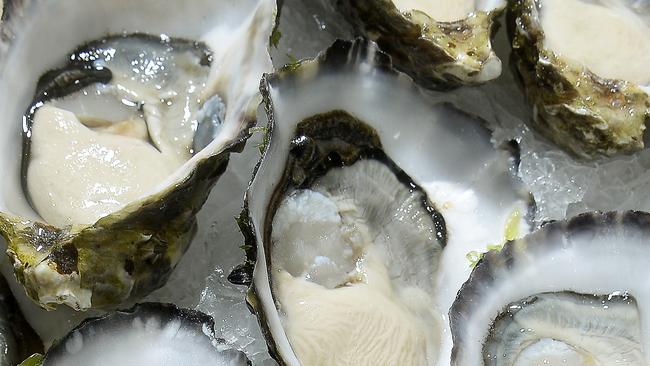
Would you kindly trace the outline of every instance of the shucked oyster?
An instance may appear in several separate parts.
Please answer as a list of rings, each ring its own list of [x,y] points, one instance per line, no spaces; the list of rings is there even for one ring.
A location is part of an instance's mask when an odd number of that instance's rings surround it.
[[[650,110],[650,18],[650,7],[648,1],[638,0],[517,0],[512,2],[508,14],[508,27],[512,42],[514,63],[524,85],[529,100],[533,106],[535,127],[562,147],[580,156],[606,155],[643,149],[643,135]]]
[[[262,86],[270,122],[268,145],[247,193],[246,208],[240,220],[255,267],[248,300],[257,313],[273,354],[280,363],[294,365],[334,364],[338,365],[379,364],[427,365],[449,356],[452,347],[444,316],[471,268],[466,253],[502,242],[509,220],[523,232],[528,230],[523,218],[528,203],[510,174],[512,162],[508,153],[492,148],[489,132],[474,118],[444,103],[430,103],[408,77],[393,70],[388,57],[369,42],[337,42],[316,60],[295,65],[265,79]],[[229,279],[244,282],[243,271],[235,271]]]
[[[4,158],[0,163],[5,175],[0,203],[0,233],[6,238],[17,276],[35,301],[48,308],[60,303],[79,309],[112,306],[143,295],[163,284],[189,244],[196,227],[195,215],[226,165],[229,153],[242,147],[259,103],[258,82],[262,73],[271,69],[267,46],[273,24],[275,5],[273,0],[221,1],[198,1],[188,5],[177,1],[115,1],[101,3],[82,1],[35,1],[7,3],[3,26],[0,62],[0,107],[5,134],[0,139]],[[22,170],[18,161],[22,150],[18,138],[23,120]]]
[[[396,68],[408,74],[424,87],[436,89],[447,89],[465,85],[479,84],[496,78],[501,74],[501,62],[492,49],[491,38],[496,26],[495,20],[502,12],[506,5],[506,0],[374,0],[368,1],[336,0],[337,5],[354,26],[360,34],[377,42],[382,50],[391,56]]]
[[[170,304],[144,303],[125,311],[116,311],[99,318],[87,319],[73,330],[68,335],[51,347],[43,357],[34,356],[30,365],[41,366],[107,366],[118,365],[131,366],[148,365],[171,366],[193,366],[200,365],[223,366],[244,366],[249,363],[243,353],[227,347],[222,340],[215,337],[214,330],[214,320],[210,316],[194,310],[182,309]]]
[[[468,282],[464,284],[450,313],[454,345],[452,365],[510,365],[514,366],[545,365],[648,365],[650,361],[647,314],[650,298],[646,279],[650,232],[650,214],[638,212],[584,214],[564,222],[551,223],[525,238],[508,243],[501,252],[489,252],[477,265]]]

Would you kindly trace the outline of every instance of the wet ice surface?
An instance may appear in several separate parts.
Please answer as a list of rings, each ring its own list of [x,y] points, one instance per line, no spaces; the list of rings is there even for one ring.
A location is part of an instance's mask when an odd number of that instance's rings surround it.
[[[650,188],[650,151],[644,151],[633,156],[607,159],[596,162],[587,162],[575,160],[533,131],[523,121],[530,119],[530,111],[507,65],[509,51],[503,26],[498,35],[497,52],[505,62],[503,75],[495,82],[479,88],[466,89],[446,94],[459,106],[484,118],[494,130],[494,144],[499,145],[504,141],[516,139],[521,145],[521,161],[520,174],[537,200],[536,222],[540,223],[552,219],[559,219],[589,210],[641,209],[650,211],[650,195],[645,194]],[[216,185],[208,201],[199,215],[199,231],[193,243],[165,286],[144,300],[170,302],[185,307],[195,308],[214,316],[217,334],[233,346],[246,352],[256,366],[276,364],[270,359],[256,319],[249,311],[245,302],[246,288],[229,284],[226,278],[232,268],[244,260],[243,252],[239,248],[243,240],[234,219],[241,209],[243,193],[259,155],[257,147],[260,137],[258,133],[249,142],[243,154],[232,154],[228,169]],[[338,37],[349,38],[350,29],[338,21],[333,10],[317,1],[287,0],[281,13],[280,28],[282,35],[277,48],[272,49],[275,67],[279,67],[295,58],[311,57],[328,46]],[[78,313],[63,307],[54,312],[44,312],[25,298],[24,292],[15,281],[10,281],[30,322],[47,343],[64,335],[84,318],[98,313]],[[2,260],[2,273],[11,276],[11,269],[7,260]]]
[[[505,64],[503,74],[497,81],[472,90],[461,90],[456,93],[462,104],[470,102],[483,118],[489,121],[494,131],[493,137],[495,144],[514,139],[519,142],[521,150],[520,175],[533,194],[537,203],[536,222],[541,223],[548,220],[555,220],[573,216],[583,212],[597,210],[641,210],[650,211],[650,197],[646,193],[650,187],[650,148],[632,155],[609,158],[601,158],[590,161],[574,158],[566,153],[531,129],[525,122],[530,120],[531,113],[508,65],[509,49],[504,28],[499,33],[496,42],[496,51]]]

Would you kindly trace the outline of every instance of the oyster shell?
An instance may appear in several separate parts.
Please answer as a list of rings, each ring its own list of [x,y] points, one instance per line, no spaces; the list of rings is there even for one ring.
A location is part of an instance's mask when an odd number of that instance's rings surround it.
[[[129,299],[136,299],[161,286],[188,246],[196,227],[195,215],[201,207],[213,185],[225,168],[229,153],[241,149],[254,122],[259,101],[258,82],[261,74],[272,69],[268,51],[268,42],[275,18],[275,2],[271,0],[253,0],[234,3],[223,1],[197,1],[190,6],[176,1],[139,1],[135,3],[119,0],[97,4],[84,1],[49,2],[43,1],[8,2],[5,7],[0,58],[0,109],[4,111],[2,122],[6,132],[0,140],[4,158],[0,165],[8,175],[4,180],[0,205],[0,233],[6,239],[17,277],[24,285],[30,297],[47,309],[61,303],[79,309],[115,306]],[[93,94],[85,90],[59,88],[72,78],[87,88],[103,89],[95,83],[84,83],[85,78],[99,77],[100,84],[105,84],[102,74],[107,68],[118,83],[142,86],[127,74],[120,73],[119,60],[97,59],[91,52],[89,58],[78,71],[66,64],[66,56],[82,44],[90,42],[83,50],[102,49],[125,53],[130,49],[128,33],[135,31],[158,35],[157,46],[144,42],[141,54],[153,54],[151,66],[170,67],[160,59],[167,60],[187,72],[179,58],[192,58],[156,49],[180,48],[174,37],[200,42],[209,52],[209,69],[202,71],[196,84],[201,93],[199,105],[215,115],[217,131],[202,131],[208,142],[192,142],[193,154],[189,152],[161,177],[122,202],[99,212],[96,216],[83,214],[76,218],[74,205],[66,212],[73,213],[67,218],[61,216],[60,206],[50,214],[44,213],[48,197],[36,204],[37,212],[30,206],[21,186],[20,166],[16,161],[22,147],[16,138],[24,112],[30,104],[39,77],[49,70],[36,93],[37,105],[33,121],[25,120],[25,130],[30,152],[47,159],[51,149],[34,150],[34,139],[41,138],[41,145],[48,143],[46,129],[37,134],[38,120],[69,123],[82,132],[117,136],[122,139],[143,136],[137,122],[128,128],[105,126],[102,118],[111,120],[112,116],[93,114],[80,118],[81,111],[73,108],[93,105]],[[32,204],[43,180],[52,178],[50,167],[58,167],[50,161],[32,183],[27,179]],[[154,128],[148,123],[148,142],[163,151],[163,145],[155,142],[163,139],[165,131]],[[153,79],[160,76],[166,82],[173,78],[169,69],[157,74],[145,67],[144,72]],[[125,34],[119,47],[120,36],[102,40],[99,46],[90,41],[117,34]],[[96,123],[93,130],[78,123],[84,119]],[[54,203],[69,204],[72,200],[59,197]],[[213,108],[208,104],[216,98],[222,106]],[[150,88],[166,87],[157,80]],[[77,113],[61,112],[62,108],[70,108]],[[151,121],[153,112],[143,109]],[[182,150],[187,150],[190,142],[184,141]],[[88,178],[86,172],[72,178]],[[100,177],[113,179],[110,172]],[[135,153],[127,158],[142,158]],[[61,183],[62,190],[71,188]],[[141,100],[127,100],[126,104]],[[158,110],[165,115],[162,105]],[[115,113],[115,108],[104,108]]]
[[[507,5],[505,0],[441,0],[429,1],[407,0],[374,0],[370,1],[336,0],[337,5],[359,34],[376,41],[382,50],[392,57],[395,67],[409,75],[426,88],[437,89],[448,89],[466,85],[480,84],[496,78],[501,74],[501,62],[492,49],[492,36],[496,29],[496,20]]]
[[[0,275],[0,366],[14,366],[27,357],[35,353],[42,352],[43,344],[38,336],[24,318],[18,305],[12,294],[10,289],[3,276]]]
[[[524,218],[530,201],[512,174],[514,162],[508,152],[493,149],[489,133],[478,120],[441,101],[428,100],[409,78],[393,69],[388,57],[371,42],[358,40],[354,42],[338,41],[314,61],[305,61],[265,77],[262,87],[269,119],[267,146],[248,190],[240,224],[246,239],[249,262],[229,275],[231,282],[251,283],[248,300],[256,312],[274,357],[282,364],[309,364],[315,360],[331,364],[389,363],[426,364],[448,357],[452,345],[450,340],[443,317],[470,270],[467,252],[485,250],[486,245],[503,242],[508,221],[520,226],[516,236],[529,230]],[[458,270],[458,263],[466,263],[466,271]],[[381,345],[373,352],[371,343]]]
[[[534,127],[563,148],[577,155],[585,157],[630,152],[644,148],[643,135],[650,110],[650,75],[647,71],[650,65],[650,41],[647,36],[650,26],[650,8],[645,1],[621,0],[600,0],[596,1],[574,0],[516,0],[509,6],[507,23],[512,45],[513,64],[523,84],[534,113]]]
[[[98,366],[121,365],[159,365],[163,366],[190,365],[241,366],[249,364],[245,355],[226,346],[224,341],[215,337],[214,320],[208,315],[194,310],[182,309],[170,304],[145,303],[139,304],[128,310],[112,312],[102,317],[85,320],[65,337],[50,348],[40,360],[33,359],[34,365],[43,366],[70,365]]]
[[[452,365],[507,365],[550,364],[611,365],[615,364],[646,365],[649,359],[647,334],[648,324],[646,313],[649,295],[645,282],[639,280],[647,270],[646,254],[650,249],[648,242],[650,214],[641,212],[585,213],[569,220],[551,223],[525,238],[507,243],[503,250],[490,252],[478,263],[469,280],[463,286],[450,312],[451,327],[454,340]]]

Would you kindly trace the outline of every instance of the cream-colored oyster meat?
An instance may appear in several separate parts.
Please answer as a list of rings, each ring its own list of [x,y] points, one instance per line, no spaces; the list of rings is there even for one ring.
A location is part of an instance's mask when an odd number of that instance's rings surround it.
[[[353,166],[334,170],[318,181],[314,188],[295,191],[284,199],[274,217],[272,236],[275,248],[272,259],[275,266],[273,279],[282,311],[285,315],[284,325],[291,344],[301,362],[306,365],[324,365],[393,364],[426,365],[435,359],[439,345],[438,323],[432,294],[433,278],[429,277],[430,284],[418,284],[396,277],[396,273],[407,275],[408,269],[399,267],[406,264],[394,256],[417,252],[421,255],[414,261],[422,265],[433,265],[434,257],[424,249],[431,237],[426,235],[428,227],[403,226],[399,217],[423,217],[408,206],[417,206],[418,194],[409,192],[382,163],[369,160],[356,162]],[[388,218],[374,215],[384,212],[380,206],[369,205],[367,199],[383,195],[389,191],[400,202],[396,205],[397,213],[386,212]],[[368,189],[367,195],[359,192],[351,185],[357,182],[363,182],[359,189]],[[414,252],[395,250],[399,245],[404,245]],[[343,189],[333,188],[340,183]],[[422,272],[431,271],[425,267]]]
[[[31,114],[27,117],[31,122],[29,148],[24,154],[24,182],[33,206],[46,222],[62,227],[74,224],[90,224],[151,192],[202,147],[194,141],[208,138],[200,126],[211,125],[215,131],[223,119],[223,104],[218,96],[203,100],[208,80],[210,51],[203,45],[162,36],[135,35],[113,36],[84,45],[70,56],[71,62],[63,68],[50,72],[58,74],[51,83],[47,73],[41,80],[42,92],[36,96]],[[84,86],[80,91],[72,83]]]
[[[177,0],[117,0],[106,2],[32,0],[6,5],[0,29],[0,107],[4,134],[0,135],[0,149],[8,159],[0,159],[0,170],[7,173],[0,194],[0,233],[7,243],[7,252],[15,272],[30,298],[49,310],[62,303],[78,310],[116,307],[125,302],[136,301],[164,284],[197,232],[197,215],[216,181],[225,170],[230,152],[240,151],[256,119],[261,74],[273,70],[267,46],[274,24],[276,5],[274,0],[244,0],[240,1],[196,0],[190,6]]]
[[[512,58],[518,78],[522,81],[529,101],[533,106],[533,127],[571,153],[584,158],[633,152],[644,148],[644,134],[650,113],[650,20],[650,7],[648,1],[626,0],[515,0],[510,3],[507,20],[513,49]]]
[[[246,196],[245,210],[239,221],[247,240],[248,255],[251,260],[234,272],[230,279],[245,281],[253,277],[248,299],[259,318],[273,356],[285,365],[435,365],[450,359],[451,341],[446,315],[460,287],[471,271],[468,253],[485,251],[487,245],[502,243],[509,221],[517,221],[522,233],[529,228],[523,218],[528,206],[528,197],[512,174],[513,161],[509,152],[493,149],[489,132],[478,120],[445,103],[432,103],[409,78],[393,69],[389,57],[368,40],[360,39],[354,42],[338,41],[316,59],[268,76],[261,86],[271,123],[269,142]],[[392,108],[383,108],[389,100]]]
[[[464,19],[475,10],[475,0],[393,0],[393,2],[398,9],[403,12],[409,12],[414,10],[421,11],[437,21],[450,22]]]
[[[650,84],[650,22],[650,16],[641,14],[623,4],[627,1],[616,0],[586,1],[582,0],[543,0],[540,15],[545,35],[545,46],[558,54],[580,62],[596,74],[604,78],[625,80],[642,85]]]

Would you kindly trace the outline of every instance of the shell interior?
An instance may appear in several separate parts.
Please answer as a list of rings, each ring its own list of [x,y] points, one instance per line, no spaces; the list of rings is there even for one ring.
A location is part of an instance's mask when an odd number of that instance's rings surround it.
[[[583,214],[567,221],[551,223],[525,238],[508,243],[502,251],[488,253],[476,267],[469,280],[461,289],[450,313],[454,343],[452,365],[484,364],[489,365],[529,365],[527,362],[610,365],[615,364],[644,365],[648,363],[648,341],[645,336],[649,325],[647,316],[649,292],[643,280],[647,265],[644,259],[650,249],[647,242],[650,214],[640,212]]]
[[[77,309],[117,306],[127,300],[141,297],[162,286],[188,246],[196,230],[196,215],[216,181],[226,168],[230,152],[243,148],[260,102],[259,79],[262,74],[273,69],[267,47],[274,23],[276,6],[273,0],[197,1],[190,6],[177,1],[113,1],[95,4],[79,0],[60,2],[33,0],[7,3],[0,31],[0,105],[2,126],[6,132],[0,138],[0,168],[7,172],[0,193],[0,231],[6,240],[15,271],[30,297],[46,309],[62,303]],[[23,175],[16,158],[24,152],[27,157]],[[23,130],[27,141],[25,151],[15,137]],[[33,210],[20,184],[24,181],[37,212]],[[131,192],[121,197],[111,190],[128,187]],[[67,139],[65,133],[75,132],[75,139]],[[29,106],[34,115],[23,116]]]
[[[189,365],[241,366],[249,364],[243,353],[229,348],[220,340],[214,338],[214,321],[210,316],[191,310],[180,309],[172,305],[152,303],[144,303],[126,311],[117,311],[100,318],[86,320],[61,341],[49,349],[44,358],[43,365],[81,365],[93,366],[128,365]]]
[[[0,103],[3,113],[2,122],[7,132],[0,142],[4,156],[20,156],[21,145],[14,137],[21,129],[22,117],[33,96],[39,78],[47,71],[64,64],[70,52],[89,41],[101,39],[109,35],[133,32],[174,37],[203,42],[212,53],[212,67],[207,77],[205,94],[217,94],[227,101],[223,127],[214,141],[162,180],[140,195],[139,199],[165,188],[187,177],[196,163],[223,150],[226,145],[244,133],[257,99],[257,78],[272,67],[267,52],[268,33],[273,21],[274,3],[266,0],[244,0],[235,4],[223,1],[198,1],[190,7],[175,1],[141,1],[134,3],[122,0],[108,2],[97,5],[83,1],[65,2],[52,2],[33,0],[9,6],[3,27],[0,63],[2,70],[0,94],[5,96]],[[29,218],[39,218],[25,198],[21,185],[19,164],[13,159],[2,159],[0,166],[6,172],[16,172],[6,177],[0,197],[0,210]],[[261,44],[261,47],[241,47],[252,42]],[[155,19],[166,19],[162,23]]]
[[[281,200],[272,214],[272,231],[265,241],[270,243],[271,282],[291,344],[302,363],[311,364],[324,360],[328,363],[421,363],[435,356],[439,341],[437,317],[432,307],[435,276],[446,233],[444,222],[438,212],[430,206],[425,194],[410,178],[382,154],[375,131],[343,112],[334,111],[301,122],[297,127],[284,179],[279,186],[284,187],[276,197]],[[371,343],[382,345],[376,353],[358,352]],[[341,349],[340,354],[332,353],[332,349]]]
[[[300,363],[286,334],[292,332],[291,319],[285,318],[287,307],[277,289],[283,272],[299,276],[297,289],[316,289],[313,304],[329,301],[317,294],[346,293],[354,279],[349,276],[360,266],[369,269],[355,257],[354,246],[341,243],[339,222],[351,223],[353,238],[367,227],[371,240],[390,237],[385,244],[404,251],[399,255],[378,255],[393,280],[384,283],[394,305],[409,287],[399,281],[409,278],[410,269],[399,261],[422,263],[414,277],[427,285],[415,286],[421,295],[411,292],[410,304],[399,307],[400,311],[417,309],[417,298],[424,302],[428,310],[443,318],[471,268],[466,256],[471,251],[485,251],[487,245],[503,243],[507,225],[516,212],[517,237],[529,229],[525,219],[529,205],[528,198],[512,175],[513,161],[507,152],[494,149],[487,131],[478,120],[457,110],[450,105],[424,97],[410,79],[392,69],[387,57],[372,44],[361,40],[354,42],[339,41],[317,59],[269,76],[263,86],[270,120],[270,140],[247,194],[248,215],[257,246],[251,303],[256,308],[273,350],[281,361],[292,365]],[[422,200],[417,196],[426,197],[428,207],[435,209],[434,222],[444,220],[446,230],[438,238],[447,244],[440,257],[437,250],[409,250],[409,243],[424,243],[431,234],[431,215],[421,214]],[[420,342],[418,355],[429,357],[425,362],[434,362],[439,348],[441,360],[451,349],[451,340],[445,335],[444,322],[431,321],[417,316],[434,334],[430,353]],[[359,351],[345,354],[350,341],[334,351],[337,336],[312,344],[312,351],[328,357],[344,356],[331,362],[357,362],[373,356]],[[380,160],[342,153],[345,140],[358,151],[365,141],[375,141],[375,150],[381,151]],[[299,132],[310,125],[323,136],[338,137],[329,142],[313,143],[314,138]],[[292,169],[295,161],[312,164],[319,169]],[[372,321],[356,328],[360,332],[374,333]],[[319,163],[323,157],[329,162],[339,162],[325,171]],[[354,290],[345,295],[335,301],[353,301]],[[292,303],[301,301],[297,293],[286,292]],[[400,197],[396,203],[381,198],[386,195]],[[400,233],[400,241],[381,233]],[[346,214],[344,202],[352,205],[351,215]],[[414,230],[428,221],[429,230]],[[458,263],[466,263],[466,271],[458,271]],[[321,154],[325,145],[335,154]],[[361,342],[358,349],[368,349],[368,343]],[[355,211],[365,220],[354,221]],[[304,231],[291,222],[303,222]],[[372,132],[361,138],[359,130]],[[316,279],[304,280],[306,274],[314,275]],[[410,189],[399,188],[410,181]],[[333,123],[354,120],[362,123]],[[379,304],[370,300],[366,307]],[[407,229],[414,238],[403,234]],[[371,128],[348,128],[352,125]],[[401,205],[414,199],[413,204]]]
[[[611,365],[624,363],[636,365],[645,364],[641,343],[639,310],[633,297],[625,294],[595,295],[587,295],[568,292],[539,294],[516,303],[509,304],[496,320],[483,348],[484,365],[529,365],[538,364],[561,365],[590,365],[596,361],[602,364]]]
[[[195,146],[199,140],[215,137],[221,127],[225,107],[217,94],[204,102],[206,85],[210,69],[211,51],[203,44],[162,36],[156,37],[140,34],[111,36],[85,45],[70,54],[70,62],[62,68],[48,71],[39,81],[35,99],[26,116],[27,130],[24,135],[22,173],[23,184],[27,198],[47,223],[61,227],[73,224],[91,224],[137,199],[163,181],[195,154]],[[198,128],[209,124],[215,131],[207,136]],[[207,147],[211,139],[200,146]]]

